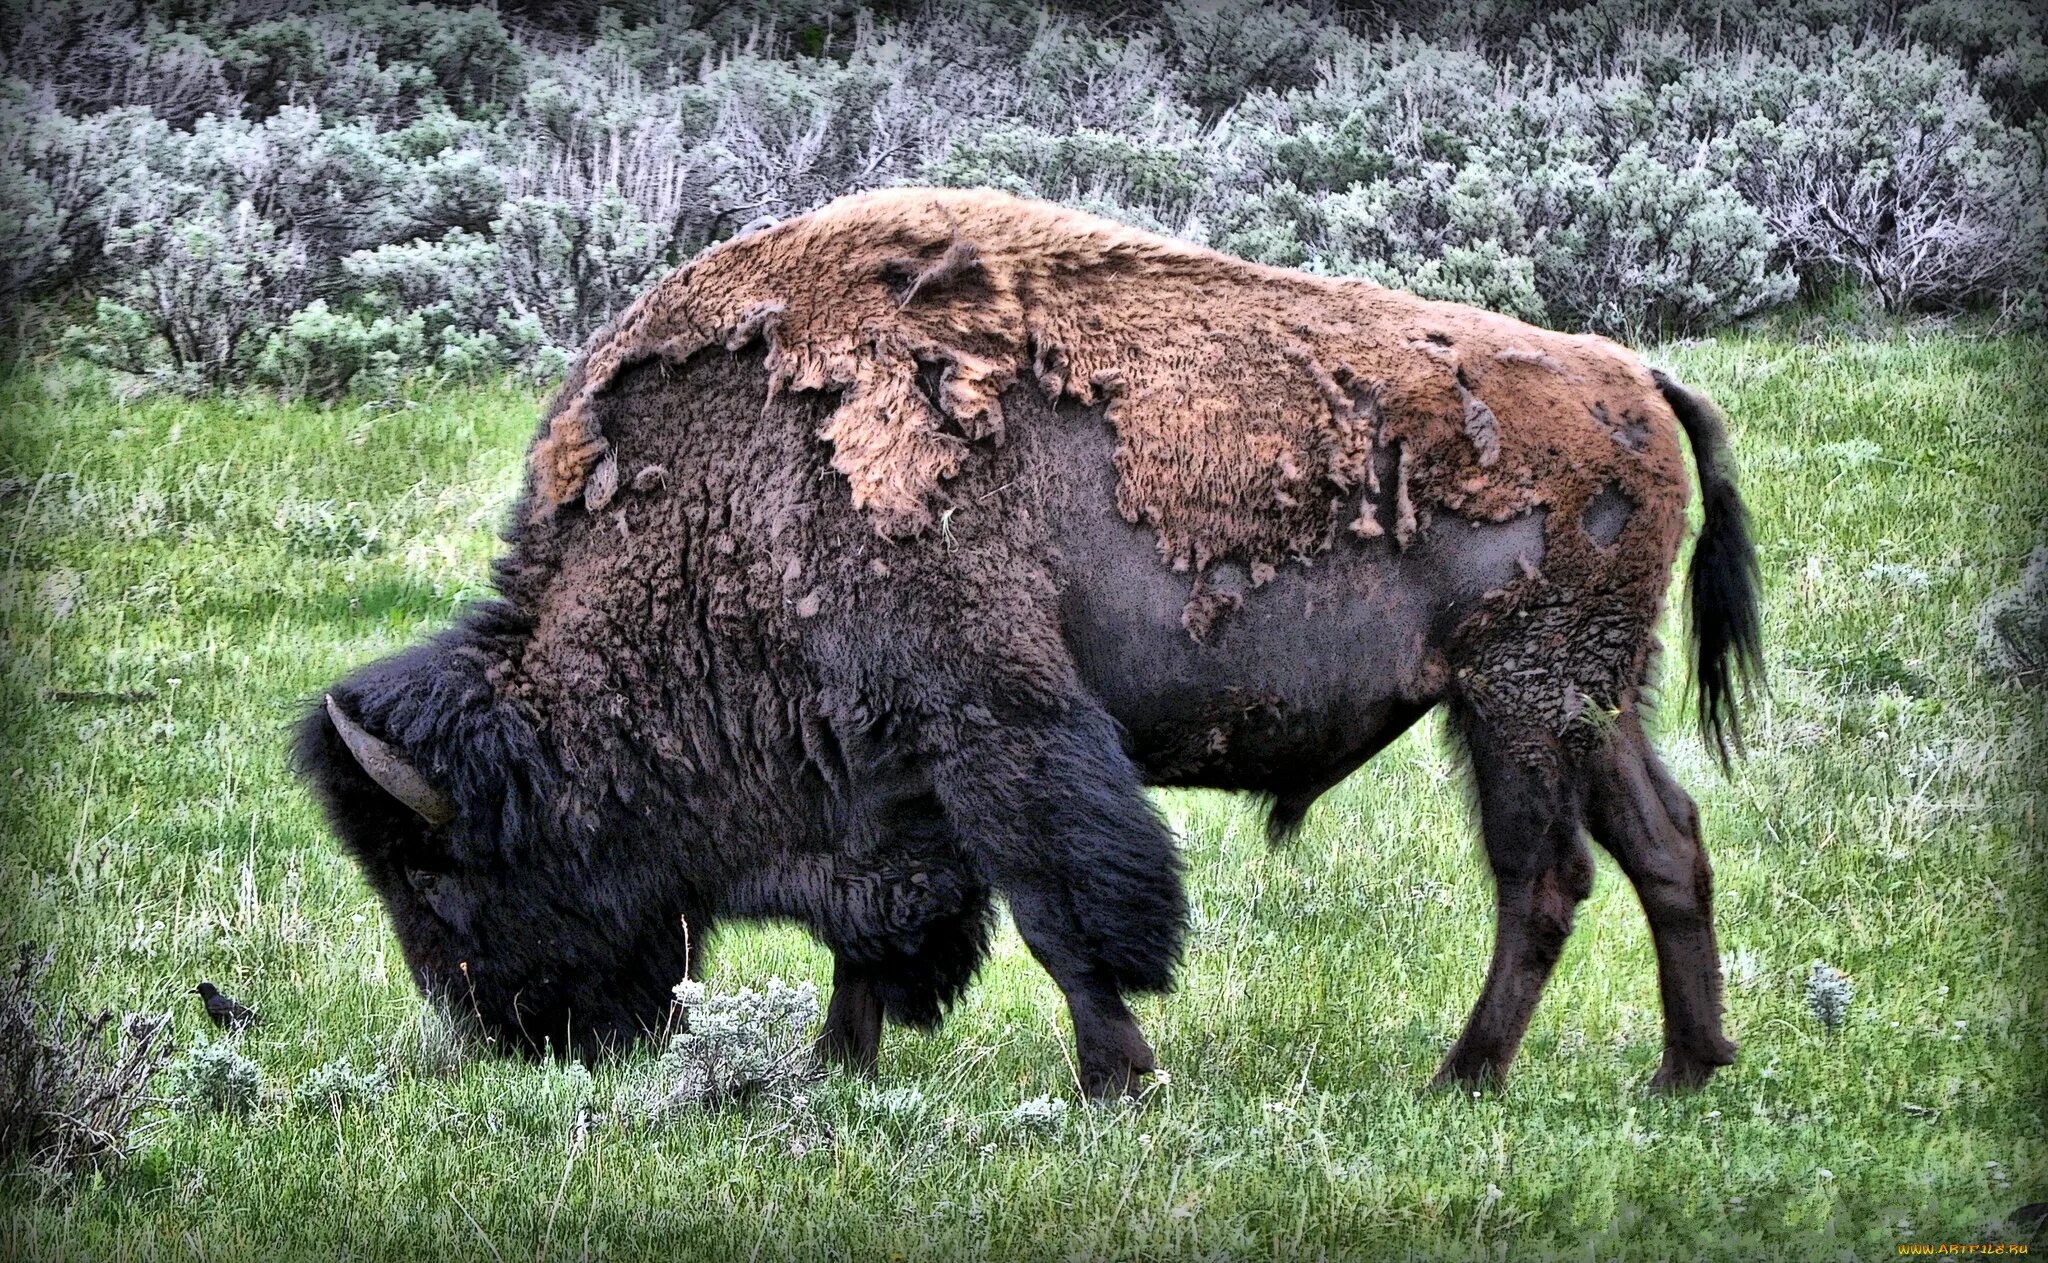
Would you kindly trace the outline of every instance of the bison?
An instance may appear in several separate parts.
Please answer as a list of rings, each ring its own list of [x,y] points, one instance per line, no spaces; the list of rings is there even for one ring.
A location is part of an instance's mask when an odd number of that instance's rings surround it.
[[[984,191],[910,189],[860,195],[712,248],[658,283],[589,346],[543,420],[488,600],[431,640],[337,682],[297,729],[297,762],[390,917],[414,978],[520,1046],[593,1052],[658,1028],[721,921],[781,917],[806,926],[836,957],[821,1052],[856,1068],[874,1064],[884,1019],[929,1028],[964,991],[986,954],[996,894],[1069,1005],[1085,1092],[1122,1094],[1155,1064],[1125,997],[1170,988],[1185,940],[1182,862],[1144,787],[1204,786],[1262,795],[1276,839],[1297,827],[1313,801],[1440,704],[1467,752],[1498,903],[1492,966],[1437,1080],[1472,1085],[1504,1075],[1593,877],[1588,833],[1636,885],[1654,937],[1667,1036],[1654,1087],[1697,1084],[1728,1063],[1707,858],[1694,805],[1651,749],[1642,722],[1660,612],[1685,527],[1688,439],[1706,503],[1688,586],[1701,725],[1725,763],[1760,652],[1754,555],[1713,407],[1616,345],[1355,281],[1261,267],[1070,210]]]

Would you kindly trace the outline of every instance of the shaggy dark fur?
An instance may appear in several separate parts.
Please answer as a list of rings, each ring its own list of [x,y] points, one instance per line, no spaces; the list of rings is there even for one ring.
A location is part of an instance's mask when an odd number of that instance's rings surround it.
[[[1747,513],[1728,469],[1724,425],[1715,406],[1655,369],[1651,375],[1689,437],[1702,487],[1704,520],[1688,578],[1687,600],[1692,629],[1691,656],[1698,694],[1701,729],[1725,768],[1730,764],[1730,748],[1740,751],[1742,742],[1737,696],[1762,678],[1762,638],[1758,590],[1758,560],[1749,534]]]
[[[1124,996],[1171,986],[1186,932],[1181,859],[1143,791],[1147,784],[1213,786],[1265,795],[1276,836],[1296,827],[1314,800],[1435,706],[1448,703],[1469,750],[1499,903],[1494,961],[1473,1017],[1440,1073],[1465,1084],[1504,1074],[1592,877],[1584,831],[1612,851],[1639,891],[1655,937],[1668,1031],[1660,1086],[1697,1083],[1726,1061],[1708,867],[1695,812],[1643,739],[1637,709],[1684,508],[1677,430],[1652,392],[1648,411],[1546,418],[1605,462],[1583,474],[1567,461],[1523,510],[1462,514],[1415,446],[1385,441],[1338,483],[1291,476],[1289,496],[1321,496],[1329,526],[1318,551],[1277,565],[1254,556],[1210,558],[1195,585],[1215,614],[1191,635],[1189,579],[1163,562],[1155,523],[1125,511],[1112,404],[1075,400],[1022,373],[1000,392],[1001,430],[943,432],[953,468],[921,493],[933,526],[910,537],[879,531],[839,465],[841,439],[887,461],[887,433],[851,434],[834,387],[777,388],[773,355],[785,307],[765,301],[727,337],[686,355],[613,364],[603,391],[573,373],[542,435],[571,428],[590,458],[576,497],[545,496],[546,461],[514,515],[492,600],[443,635],[334,685],[335,709],[446,797],[453,820],[433,827],[370,779],[321,702],[297,732],[297,762],[389,913],[415,978],[518,1046],[594,1051],[666,1026],[671,994],[724,919],[781,917],[805,926],[836,955],[823,1051],[857,1067],[874,1063],[883,1018],[929,1026],[962,994],[986,953],[994,892],[1070,1004],[1084,1089],[1116,1095],[1154,1064]],[[1753,563],[1706,405],[1661,383],[1696,444],[1709,512],[1693,583],[1711,730],[1733,722],[1724,662],[1747,663],[1756,646]],[[1504,408],[1459,404],[1457,442],[1503,465],[1532,441]],[[966,249],[895,281],[914,308],[989,281]],[[1347,369],[1317,396],[1358,426],[1388,407]],[[958,362],[904,388],[948,397],[961,388]],[[1497,371],[1556,373],[1528,354]]]
[[[456,804],[456,821],[433,830],[364,775],[321,706],[312,708],[297,733],[297,762],[391,916],[415,978],[517,1044],[593,1051],[663,1026],[671,989],[726,917],[788,917],[808,926],[836,953],[849,994],[826,1044],[872,1051],[875,1020],[931,1026],[969,982],[987,950],[991,885],[1002,884],[1027,931],[1073,986],[1084,1020],[1110,1029],[1124,1018],[1120,993],[1170,986],[1184,911],[1175,854],[1107,715],[1082,701],[984,686],[977,648],[913,630],[881,637],[870,630],[905,621],[947,585],[943,574],[890,576],[884,548],[820,476],[815,431],[828,400],[779,400],[763,412],[760,356],[714,352],[680,375],[644,371],[613,404],[615,451],[627,464],[626,509],[533,525],[517,514],[496,576],[501,595],[431,642],[362,670],[329,690],[343,711],[397,750]],[[939,553],[924,568],[988,580],[1004,559],[962,527],[958,554]],[[825,601],[811,593],[831,578],[869,585],[864,599]],[[1000,615],[959,621],[959,633],[1001,636]],[[707,469],[750,471],[730,492],[701,479]],[[859,555],[836,557],[825,536],[855,538]],[[797,626],[816,630],[808,661],[790,637]]]

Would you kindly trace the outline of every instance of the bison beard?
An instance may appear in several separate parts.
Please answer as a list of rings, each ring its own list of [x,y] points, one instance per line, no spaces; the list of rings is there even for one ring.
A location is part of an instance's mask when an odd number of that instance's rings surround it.
[[[1710,576],[1694,575],[1696,634],[1715,724],[1734,724],[1732,681],[1756,649],[1753,563],[1711,407],[1596,340],[1565,338],[1465,309],[1428,306],[1438,332],[1386,329],[1334,368],[1317,359],[1320,335],[1298,320],[1257,363],[1285,366],[1320,412],[1269,433],[1207,399],[1205,430],[1173,436],[1168,414],[1131,421],[1112,376],[1076,384],[1059,345],[1003,341],[1057,277],[1019,278],[1082,230],[1121,243],[1130,231],[991,195],[908,192],[842,205],[722,247],[690,266],[777,296],[747,303],[724,329],[695,321],[684,268],[597,340],[552,407],[495,577],[499,595],[436,639],[339,682],[299,727],[297,762],[391,918],[415,979],[520,1047],[597,1051],[666,1026],[670,992],[726,918],[794,919],[835,953],[834,991],[820,1050],[855,1067],[874,1064],[883,1018],[929,1028],[963,992],[987,952],[994,892],[1070,1004],[1084,1090],[1118,1095],[1154,1064],[1124,997],[1172,985],[1187,918],[1180,859],[1143,786],[1206,785],[1268,795],[1276,835],[1298,823],[1309,804],[1434,706],[1447,703],[1470,752],[1499,903],[1493,966],[1440,1079],[1475,1084],[1503,1075],[1592,878],[1582,831],[1613,852],[1641,895],[1657,946],[1668,1037],[1658,1085],[1696,1084],[1729,1060],[1698,815],[1645,741],[1637,713],[1683,516],[1682,419],[1709,487]],[[1281,275],[1143,237],[1177,277],[1206,276],[1220,298],[1254,306]],[[1174,443],[1216,446],[1230,489],[1191,509],[1188,469],[1151,485]],[[1396,307],[1408,297],[1297,277],[1282,298]],[[887,325],[917,315],[926,350],[908,376],[868,373],[859,357],[906,355]],[[841,250],[864,291],[803,279],[818,249]],[[931,319],[975,343],[932,354]],[[863,314],[860,339],[842,340],[832,304]],[[1111,249],[1091,267],[1140,267]],[[1149,465],[1125,458],[1142,429]]]

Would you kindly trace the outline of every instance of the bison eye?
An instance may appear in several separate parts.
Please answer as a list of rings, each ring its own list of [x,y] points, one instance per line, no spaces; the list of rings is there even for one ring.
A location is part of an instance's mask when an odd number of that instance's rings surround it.
[[[408,882],[417,893],[431,900],[436,892],[440,879],[438,874],[421,870],[408,868],[404,871]]]

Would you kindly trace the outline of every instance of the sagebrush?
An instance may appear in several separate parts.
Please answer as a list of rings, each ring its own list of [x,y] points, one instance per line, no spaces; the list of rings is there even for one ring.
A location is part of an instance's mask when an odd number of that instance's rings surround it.
[[[73,349],[152,383],[190,390],[253,381],[293,394],[390,396],[408,373],[467,378],[525,368],[545,378],[653,278],[755,219],[793,215],[845,192],[898,183],[985,184],[1074,204],[1263,261],[1372,279],[1561,326],[1632,336],[1707,330],[1843,279],[1895,309],[1991,306],[2023,320],[2048,320],[2047,57],[2040,14],[1937,0],[1901,10],[1869,0],[1699,7],[1607,0],[1560,9],[1517,0],[1440,11],[1220,0],[1105,18],[1099,6],[958,0],[872,12],[834,0],[764,0],[700,7],[647,3],[523,12],[369,0],[157,6],[6,0],[0,27],[0,297],[94,299],[43,322]]]
[[[53,994],[47,980],[55,950],[17,944],[13,965],[0,981],[0,1172],[22,1163],[59,1176],[114,1169],[127,1159],[136,1142],[137,1119],[148,1103],[150,1085],[169,1051],[168,1015],[130,1014],[117,1024],[110,1011],[87,1013]]]

